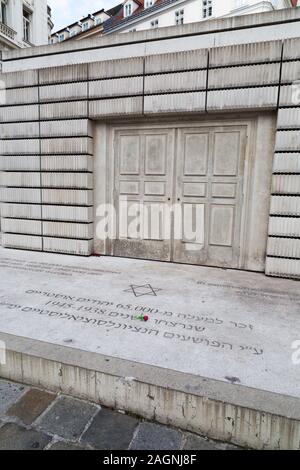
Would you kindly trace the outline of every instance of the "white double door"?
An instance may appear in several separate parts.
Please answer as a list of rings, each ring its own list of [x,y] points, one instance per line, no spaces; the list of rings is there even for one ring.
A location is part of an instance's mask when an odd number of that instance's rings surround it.
[[[184,127],[143,128],[116,130],[114,137],[114,203],[117,216],[116,237],[112,244],[112,254],[117,256],[236,268],[241,267],[240,256],[240,247],[243,201],[243,187],[247,133],[247,126],[228,125],[224,126],[200,126]]]

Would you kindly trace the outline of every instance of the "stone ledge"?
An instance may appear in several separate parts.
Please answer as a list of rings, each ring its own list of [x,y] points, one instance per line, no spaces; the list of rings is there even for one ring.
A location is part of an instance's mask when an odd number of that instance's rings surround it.
[[[300,414],[299,399],[212,380],[148,365],[81,351],[1,333],[0,339],[7,343],[7,366],[0,366],[0,377],[35,386],[44,387],[54,392],[61,392],[79,398],[84,398],[108,407],[120,409],[150,419],[200,434],[205,433],[208,437],[258,449],[298,449],[300,440]],[[242,424],[245,419],[250,423],[247,427]]]

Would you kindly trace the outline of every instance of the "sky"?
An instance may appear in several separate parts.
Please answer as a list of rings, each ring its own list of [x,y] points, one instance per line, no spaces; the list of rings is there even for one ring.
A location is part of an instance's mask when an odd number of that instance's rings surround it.
[[[52,16],[54,24],[54,28],[53,31],[56,31],[86,16],[90,13],[92,13],[102,9],[102,8],[107,9],[112,7],[122,2],[118,0],[48,0],[48,3],[52,10]]]

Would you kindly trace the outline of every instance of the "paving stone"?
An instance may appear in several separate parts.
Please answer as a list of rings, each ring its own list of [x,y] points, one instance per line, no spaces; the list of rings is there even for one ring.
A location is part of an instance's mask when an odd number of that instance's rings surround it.
[[[83,447],[69,442],[65,442],[61,441],[53,444],[48,449],[48,450],[57,451],[68,451],[89,450],[85,447]]]
[[[141,423],[139,427],[138,431],[130,447],[131,450],[180,450],[183,436],[181,432],[159,425],[154,424],[150,423]]]
[[[187,437],[186,442],[184,446],[184,450],[196,450],[219,450],[217,451],[224,450],[238,450],[239,448],[235,446],[228,444],[217,442],[210,440],[206,439],[202,437],[191,434],[188,434]]]
[[[36,389],[30,389],[26,394],[21,397],[19,401],[14,404],[7,412],[8,416],[19,418],[23,422],[28,425],[32,424],[48,407],[53,401],[56,397],[56,395],[49,393]]]
[[[23,385],[15,384],[11,382],[0,380],[0,416],[3,416],[10,407],[20,398],[27,388]]]
[[[138,420],[130,416],[108,410],[109,409],[102,409],[96,416],[88,430],[85,433],[82,438],[82,442],[86,443],[92,446],[93,448],[101,450],[127,450],[133,437],[134,432],[139,422]]]
[[[51,441],[51,437],[50,437],[43,433],[39,432],[35,430],[27,430],[27,429],[12,423],[4,425],[0,430],[0,450],[42,450]]]
[[[187,438],[186,442],[184,446],[184,450],[220,450],[215,442],[196,436],[192,435],[188,435]]]
[[[41,418],[37,423],[43,430],[52,434],[57,435],[65,439],[75,440],[80,437],[88,423],[95,414],[98,408],[96,406],[86,402],[68,397],[59,396],[49,410],[45,412]]]

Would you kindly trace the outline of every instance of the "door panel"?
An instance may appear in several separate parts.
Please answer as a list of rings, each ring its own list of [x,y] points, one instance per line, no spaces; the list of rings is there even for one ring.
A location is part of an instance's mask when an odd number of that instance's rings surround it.
[[[155,129],[143,130],[121,131],[116,134],[115,143],[115,206],[117,210],[117,238],[113,243],[113,254],[118,256],[169,261],[171,260],[171,228],[170,211],[171,203],[174,156],[174,141],[175,131],[168,129],[159,130]]]
[[[246,143],[246,127],[228,126],[222,127],[180,129],[178,134],[176,176],[176,198],[181,207],[183,215],[183,233],[182,239],[178,235],[174,240],[174,261],[195,264],[230,267],[239,267],[241,221],[243,194],[244,167]],[[189,209],[189,215],[184,214]],[[190,162],[189,166],[185,162]]]

